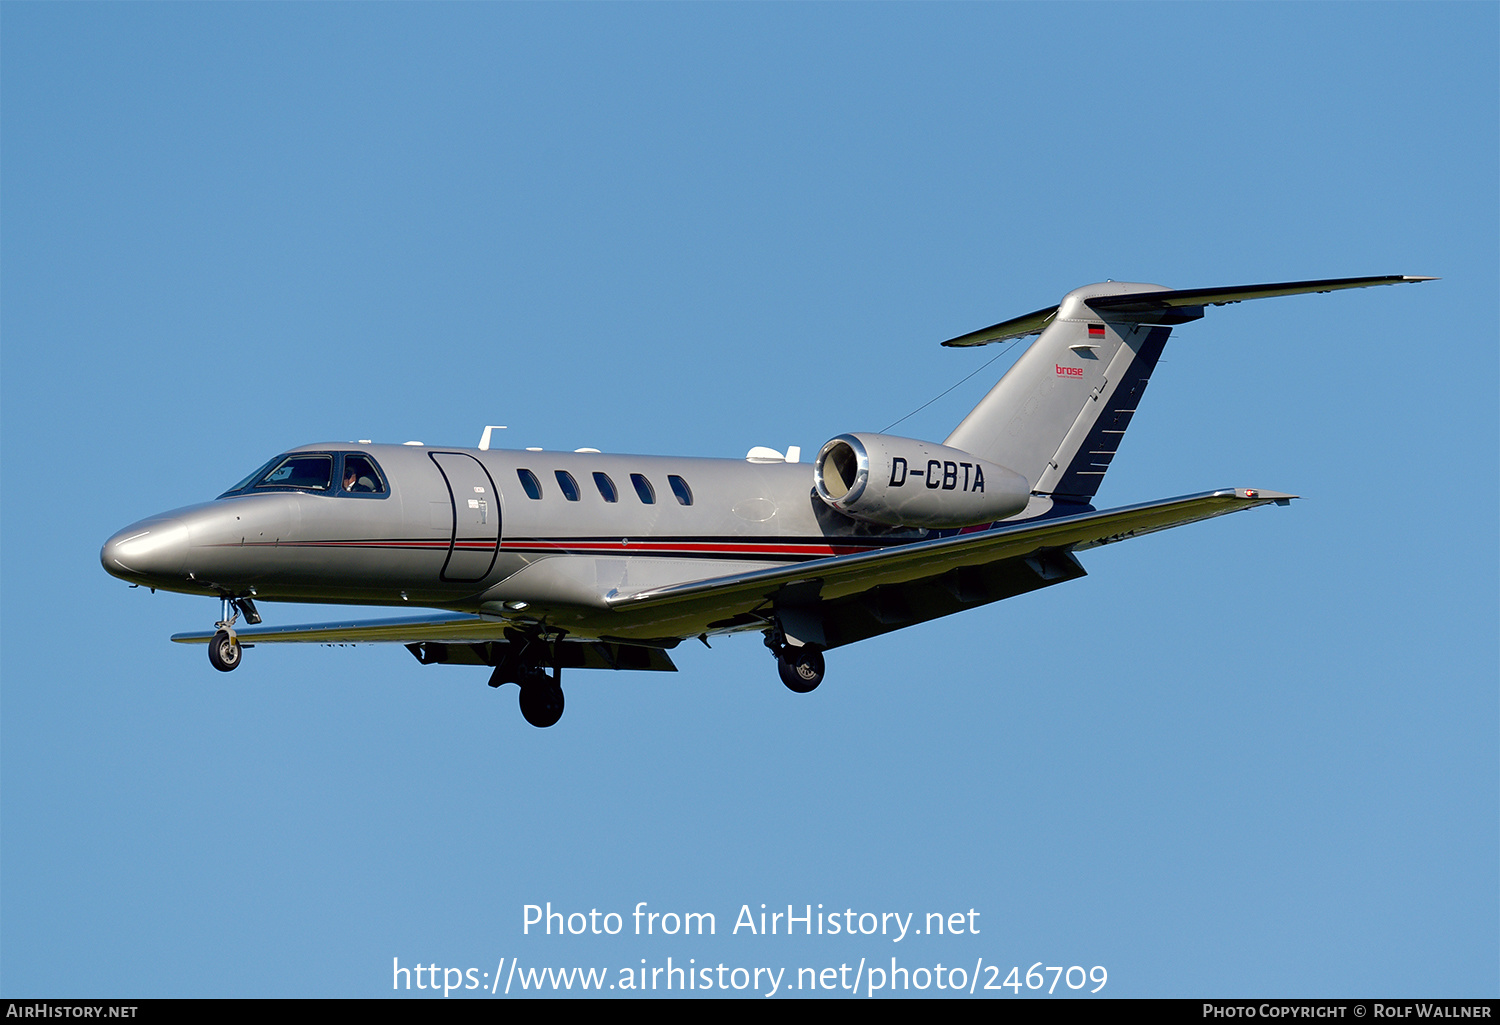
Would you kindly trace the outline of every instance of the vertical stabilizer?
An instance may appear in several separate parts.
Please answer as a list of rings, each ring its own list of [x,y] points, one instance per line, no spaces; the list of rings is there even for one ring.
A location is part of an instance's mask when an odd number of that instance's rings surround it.
[[[1201,317],[1201,308],[1154,312],[1149,316],[1091,309],[1086,302],[1095,297],[1170,291],[1159,285],[1110,282],[1082,287],[1068,294],[1050,317],[1033,313],[1034,323],[1046,322],[1039,337],[943,443],[1015,470],[1027,478],[1033,492],[1087,502],[1096,494],[1174,324]]]

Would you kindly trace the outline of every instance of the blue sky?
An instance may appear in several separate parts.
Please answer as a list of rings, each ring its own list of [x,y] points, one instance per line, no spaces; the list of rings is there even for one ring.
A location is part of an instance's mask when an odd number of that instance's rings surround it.
[[[1500,701],[1497,696],[1498,9],[1493,5],[9,5],[0,8],[0,454],[0,992],[7,996],[383,995],[401,965],[640,968],[680,964],[821,969],[842,964],[1106,967],[1112,996],[1495,996],[1500,988]],[[1087,579],[835,651],[818,692],[790,695],[756,637],[679,648],[677,675],[573,673],[564,722],[539,732],[475,669],[419,665],[398,647],[255,649],[231,678],[167,636],[213,623],[212,601],[130,589],[99,569],[98,546],[126,522],[213,496],[280,449],[324,439],[473,444],[486,423],[510,424],[506,444],[732,457],[886,426],[978,368],[994,350],[943,350],[939,340],[1056,302],[1070,288],[1111,277],[1186,287],[1394,272],[1442,276],[1440,283],[1238,304],[1176,332],[1098,502],[1110,506],[1237,484],[1293,491],[1305,499],[1084,554]],[[755,937],[730,932],[741,905],[925,914],[977,910],[978,935]],[[715,913],[714,937],[522,935],[524,905]],[[1004,360],[901,424],[901,433],[941,439],[999,376]],[[327,609],[275,606],[267,622],[317,621]]]

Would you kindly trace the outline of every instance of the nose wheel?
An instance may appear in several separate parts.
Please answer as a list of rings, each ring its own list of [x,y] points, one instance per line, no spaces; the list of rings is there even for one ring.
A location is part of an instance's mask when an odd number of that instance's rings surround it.
[[[242,659],[242,649],[234,633],[228,629],[219,629],[210,641],[208,649],[208,657],[214,668],[222,672],[229,672],[238,667]]]
[[[262,620],[251,599],[247,598],[238,599],[226,597],[222,601],[222,618],[216,625],[217,629],[208,646],[209,661],[217,671],[230,672],[237,668],[242,661],[243,651],[233,627],[242,611],[245,615],[248,623],[257,624]]]

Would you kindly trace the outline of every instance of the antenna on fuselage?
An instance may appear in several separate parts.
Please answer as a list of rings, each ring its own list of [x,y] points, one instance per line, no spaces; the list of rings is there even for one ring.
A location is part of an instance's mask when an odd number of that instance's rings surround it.
[[[477,447],[480,450],[489,450],[493,431],[509,429],[502,425],[491,425],[485,427]]]
[[[800,462],[801,446],[789,446],[785,455],[774,449],[764,446],[754,446],[747,453],[746,460],[753,463],[775,463],[780,462],[795,463]]]

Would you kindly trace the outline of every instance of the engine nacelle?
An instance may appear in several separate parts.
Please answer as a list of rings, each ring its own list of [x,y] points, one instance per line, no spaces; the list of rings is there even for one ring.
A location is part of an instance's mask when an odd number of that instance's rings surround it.
[[[884,525],[953,528],[998,521],[1026,509],[1030,492],[1028,479],[1003,466],[939,444],[879,434],[855,433],[837,436],[822,447],[814,464],[816,492],[826,504],[853,518]]]

